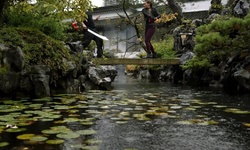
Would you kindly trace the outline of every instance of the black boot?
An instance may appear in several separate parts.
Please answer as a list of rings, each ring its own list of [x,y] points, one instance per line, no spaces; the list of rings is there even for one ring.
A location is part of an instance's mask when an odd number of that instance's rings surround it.
[[[157,58],[157,53],[155,52],[153,52],[152,55],[153,58]]]
[[[147,53],[146,59],[147,58],[152,58],[151,53]]]

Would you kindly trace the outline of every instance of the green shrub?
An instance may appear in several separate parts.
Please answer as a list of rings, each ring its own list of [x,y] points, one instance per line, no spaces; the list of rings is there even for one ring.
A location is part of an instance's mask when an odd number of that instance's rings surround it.
[[[64,27],[63,22],[54,18],[49,17],[45,17],[37,15],[35,15],[31,13],[21,12],[18,13],[15,11],[12,12],[9,12],[7,19],[8,21],[6,22],[8,26],[21,27],[32,28],[37,29],[41,31],[47,35],[52,37],[58,40],[64,40],[65,38],[64,31]]]
[[[249,38],[250,40],[250,32],[249,34],[250,26],[250,18],[241,19],[239,18],[233,18],[229,19],[223,20],[222,19],[214,21],[210,24],[201,26],[197,30],[197,34],[195,38],[196,44],[194,50],[196,55],[193,59],[183,66],[184,68],[195,69],[205,67],[205,68],[210,67],[214,65],[221,61],[226,61],[230,57],[236,54],[241,52],[242,50],[249,49],[250,45]]]
[[[159,56],[164,59],[173,58],[174,58],[176,53],[175,54],[174,47],[174,39],[173,37],[169,37],[167,40],[163,40],[158,42],[152,42],[156,52],[157,52],[158,56]]]

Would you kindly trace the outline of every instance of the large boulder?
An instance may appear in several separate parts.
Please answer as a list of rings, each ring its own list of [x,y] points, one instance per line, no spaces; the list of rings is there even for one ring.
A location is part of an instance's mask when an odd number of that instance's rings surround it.
[[[50,96],[50,85],[49,80],[50,82],[50,77],[49,72],[50,74],[50,70],[47,66],[43,65],[38,65],[34,66],[31,66],[30,72],[27,73],[30,75],[30,79],[32,87],[32,91],[34,92],[34,97],[46,97]],[[28,85],[30,83],[29,81]],[[24,83],[25,85],[27,84],[25,83]]]
[[[109,89],[111,88],[111,84],[114,80],[117,75],[118,72],[117,71],[114,66],[97,66],[95,67],[93,66],[89,68],[88,72],[88,76],[91,81],[96,85],[100,86],[101,89]]]
[[[21,76],[21,73],[9,72],[5,73],[4,73],[0,75],[0,86],[1,84],[0,88],[0,92],[2,95],[3,96],[12,95],[10,96],[15,96],[15,91],[18,89]]]
[[[240,87],[244,87],[243,88],[250,91],[250,72],[244,69],[242,69],[238,71],[233,74],[234,77],[238,83]]]
[[[6,53],[7,64],[10,66],[10,71],[15,72],[21,72],[23,70],[24,66],[24,54],[21,48],[19,47],[15,48],[9,48]]]

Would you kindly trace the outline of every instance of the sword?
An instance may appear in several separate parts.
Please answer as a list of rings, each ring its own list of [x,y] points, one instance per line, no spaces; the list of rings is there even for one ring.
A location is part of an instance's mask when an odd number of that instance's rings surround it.
[[[104,40],[108,40],[106,41],[110,40],[108,38],[97,33],[89,29],[87,29],[87,31],[96,36]]]

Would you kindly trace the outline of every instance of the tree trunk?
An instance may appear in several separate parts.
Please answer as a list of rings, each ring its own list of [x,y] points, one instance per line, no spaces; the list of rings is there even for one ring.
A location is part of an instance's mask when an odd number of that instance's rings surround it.
[[[178,14],[177,19],[178,23],[181,24],[182,22],[183,15],[182,10],[182,8],[174,1],[176,0],[167,0],[168,4],[170,8],[173,12]]]
[[[0,0],[0,26],[2,26],[3,22],[3,10],[4,6],[7,1],[8,0]]]

